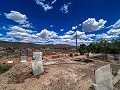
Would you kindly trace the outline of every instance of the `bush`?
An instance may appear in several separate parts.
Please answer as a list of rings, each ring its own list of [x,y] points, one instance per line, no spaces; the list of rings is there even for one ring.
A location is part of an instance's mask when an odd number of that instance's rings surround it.
[[[2,64],[4,65],[0,65],[0,74],[5,72],[9,70],[13,65],[14,64]]]
[[[80,56],[77,54],[73,55],[76,56]]]
[[[71,53],[68,55],[71,57],[73,57],[73,54]]]
[[[84,55],[84,52],[80,52],[80,55]]]

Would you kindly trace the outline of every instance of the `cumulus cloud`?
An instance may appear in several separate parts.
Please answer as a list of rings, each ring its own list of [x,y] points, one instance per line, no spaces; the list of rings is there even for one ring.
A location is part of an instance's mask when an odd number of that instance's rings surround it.
[[[65,4],[61,7],[60,11],[64,13],[68,13],[70,11],[68,10],[70,5],[71,5],[71,2],[70,2],[66,4]]]
[[[78,39],[83,38],[85,39],[86,37],[85,32],[83,32],[77,31],[77,37]],[[73,35],[74,38],[76,38],[76,31]]]
[[[88,34],[87,37],[89,38],[97,36],[94,34]]]
[[[119,37],[118,35],[111,35],[104,33],[100,34],[97,34],[96,36],[96,40],[106,39],[107,40],[111,40],[111,39]]]
[[[77,29],[77,26],[73,26],[72,29],[73,30]]]
[[[74,33],[75,32],[71,30],[65,33],[69,35]]]
[[[68,38],[64,39],[63,38],[59,39],[55,39],[48,43],[51,44],[66,44],[73,45],[74,42],[75,44],[74,40],[68,39],[70,38],[66,39]]]
[[[43,29],[41,32],[36,34],[38,37],[43,38],[56,38],[58,36],[56,32],[52,31],[48,31],[47,29]]]
[[[61,39],[71,39],[72,37],[72,35],[66,35],[68,34],[61,36],[58,37]]]
[[[22,39],[28,37],[33,37],[34,36],[35,37],[33,33],[37,32],[36,31],[28,30],[30,29],[25,29],[21,27],[17,26],[11,26],[8,28],[9,32],[7,32],[7,36],[11,37],[18,38]]]
[[[6,18],[13,20],[18,23],[23,24],[27,23],[28,22],[27,19],[28,19],[26,15],[24,15],[19,12],[15,11],[11,11],[10,13],[5,13]]]
[[[31,35],[29,34],[24,32],[20,32],[10,31],[11,32],[7,32],[7,35],[11,37],[19,38],[23,38],[28,37]]]
[[[33,31],[31,30],[27,30],[18,26],[13,26],[9,27],[9,31],[10,30],[18,32],[22,32],[25,33],[25,32],[29,33],[33,33]]]
[[[99,30],[105,27],[105,25],[107,21],[102,19],[101,18],[98,22],[94,19],[96,18],[88,18],[88,20],[87,20],[82,23],[82,27],[85,32],[90,32]]]
[[[1,37],[3,38],[0,38],[1,41],[9,41],[13,42],[17,41],[13,38]]]
[[[30,28],[34,28],[31,22],[30,24],[29,21],[26,20],[28,19],[26,15],[19,13],[21,12],[13,11],[9,12],[11,13],[4,13],[5,17],[8,19],[9,19],[13,20],[21,25],[21,27]]]
[[[48,3],[49,4],[45,4],[43,0],[42,1],[40,0],[35,0],[36,3],[41,6],[44,10],[44,11],[48,11],[49,10],[54,8]]]

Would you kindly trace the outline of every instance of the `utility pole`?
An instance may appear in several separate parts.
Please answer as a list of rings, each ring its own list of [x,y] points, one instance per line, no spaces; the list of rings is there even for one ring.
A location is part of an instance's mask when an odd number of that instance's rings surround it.
[[[77,52],[77,32],[76,23],[76,19],[75,21],[75,25],[76,37],[76,54]]]

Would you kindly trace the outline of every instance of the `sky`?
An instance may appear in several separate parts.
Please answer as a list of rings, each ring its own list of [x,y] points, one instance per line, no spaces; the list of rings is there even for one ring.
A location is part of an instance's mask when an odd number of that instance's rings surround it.
[[[119,39],[120,37],[120,4],[119,6],[120,0],[1,0],[0,5],[0,41],[19,42],[31,43],[40,44],[64,44],[75,45],[76,34],[77,32],[78,44],[78,45],[83,44],[83,43],[87,45],[91,43],[100,41],[102,39],[108,40],[109,42],[113,39]]]

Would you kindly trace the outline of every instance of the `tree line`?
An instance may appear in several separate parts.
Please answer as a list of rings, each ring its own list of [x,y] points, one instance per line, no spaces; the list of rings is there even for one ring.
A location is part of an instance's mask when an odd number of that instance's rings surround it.
[[[111,42],[109,42],[106,40],[100,40],[100,42],[92,43],[91,42],[88,46],[84,44],[82,44],[80,45],[79,50],[80,54],[82,54],[83,56],[83,54],[91,52],[92,53],[99,53],[112,54],[120,54],[120,39],[116,40],[112,40]]]

